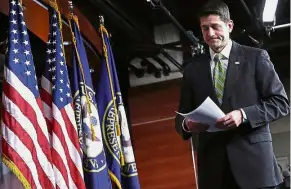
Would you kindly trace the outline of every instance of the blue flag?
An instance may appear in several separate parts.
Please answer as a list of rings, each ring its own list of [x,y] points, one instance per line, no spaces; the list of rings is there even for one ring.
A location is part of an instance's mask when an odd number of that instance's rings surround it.
[[[130,137],[126,115],[122,99],[113,56],[107,31],[102,24],[100,28],[103,41],[103,59],[100,72],[100,77],[97,89],[97,99],[99,115],[101,119],[101,126],[105,147],[106,157],[110,175],[111,178],[115,184],[119,189],[139,189],[140,187],[137,169]]]
[[[79,137],[79,141],[83,152],[83,160],[84,178],[86,185],[87,189],[110,189],[112,188],[110,179],[109,178],[107,165],[104,151],[101,131],[100,124],[95,97],[95,93],[93,89],[92,81],[89,69],[89,66],[86,54],[81,35],[79,30],[78,23],[76,17],[72,16],[70,21],[70,25],[75,38],[75,40],[73,39],[74,44],[73,65],[73,70],[72,87],[75,109],[75,115]]]

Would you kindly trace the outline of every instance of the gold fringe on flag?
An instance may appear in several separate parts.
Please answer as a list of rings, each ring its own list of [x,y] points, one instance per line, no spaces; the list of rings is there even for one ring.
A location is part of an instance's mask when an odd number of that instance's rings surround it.
[[[6,156],[4,155],[6,154],[2,154],[2,161],[16,176],[22,184],[25,189],[30,189],[32,188],[28,181],[27,180],[23,175],[22,173],[14,163]]]

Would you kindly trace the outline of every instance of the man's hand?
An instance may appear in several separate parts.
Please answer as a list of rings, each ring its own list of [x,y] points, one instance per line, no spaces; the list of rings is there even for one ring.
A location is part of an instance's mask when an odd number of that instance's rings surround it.
[[[242,122],[243,118],[242,113],[240,110],[235,110],[227,114],[224,117],[217,120],[216,121],[216,127],[220,129],[226,129],[235,128],[239,126]]]
[[[188,119],[185,119],[185,123],[187,128],[191,131],[196,133],[205,132],[209,127],[210,126],[202,123],[196,122],[194,122]]]

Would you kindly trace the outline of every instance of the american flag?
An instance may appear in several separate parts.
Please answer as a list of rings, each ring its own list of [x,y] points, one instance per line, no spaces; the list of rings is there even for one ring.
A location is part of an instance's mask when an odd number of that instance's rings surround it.
[[[81,151],[77,133],[76,123],[72,106],[72,98],[64,52],[61,31],[61,21],[59,15],[60,13],[54,8],[58,7],[54,4],[48,8],[50,21],[49,26],[50,30],[47,44],[45,69],[41,81],[41,96],[43,101],[44,113],[49,129],[51,136],[52,153],[53,161],[53,166],[56,179],[56,184],[59,189],[86,189],[83,177],[83,173],[81,155]]]
[[[48,189],[55,188],[55,179],[53,169],[51,164],[52,160],[49,142],[49,136],[45,119],[42,112],[42,105],[39,93],[32,54],[27,30],[23,15],[22,6],[20,0],[10,0],[9,21],[9,34],[8,59],[4,66],[4,75],[2,99],[2,118],[1,122],[2,140],[2,151],[3,161],[19,179],[26,188],[43,188]]]

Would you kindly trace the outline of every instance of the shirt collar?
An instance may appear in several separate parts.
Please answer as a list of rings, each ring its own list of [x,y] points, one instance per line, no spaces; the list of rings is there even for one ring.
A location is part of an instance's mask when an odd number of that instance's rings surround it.
[[[229,41],[222,51],[219,53],[222,54],[225,58],[229,59],[231,49],[232,45],[232,40],[229,40]],[[211,60],[213,60],[214,56],[218,53],[214,52],[209,46],[210,56],[211,56]]]

